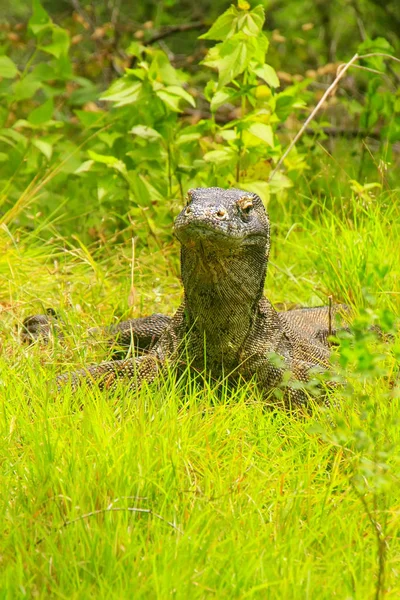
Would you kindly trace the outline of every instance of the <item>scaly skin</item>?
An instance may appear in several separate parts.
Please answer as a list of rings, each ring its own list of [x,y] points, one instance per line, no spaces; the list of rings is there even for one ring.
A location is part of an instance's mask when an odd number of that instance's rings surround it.
[[[307,404],[308,395],[298,382],[307,382],[313,369],[326,369],[329,365],[329,349],[327,340],[329,329],[329,308],[305,309],[278,313],[263,295],[270,245],[270,229],[268,216],[258,195],[236,189],[198,188],[188,192],[188,204],[175,221],[175,234],[181,244],[181,272],[184,289],[184,301],[171,320],[162,315],[153,316],[152,326],[157,330],[151,339],[159,339],[146,355],[138,358],[100,363],[58,378],[59,386],[69,382],[75,387],[85,381],[90,385],[112,388],[121,378],[129,388],[138,388],[143,380],[153,381],[166,364],[176,365],[189,364],[198,372],[203,372],[215,379],[225,377],[234,382],[254,379],[261,390],[267,394],[279,387],[286,406],[294,404]],[[123,331],[135,334],[135,319],[120,326]],[[336,307],[333,312],[339,312],[341,307]],[[139,326],[143,331],[143,321]]]

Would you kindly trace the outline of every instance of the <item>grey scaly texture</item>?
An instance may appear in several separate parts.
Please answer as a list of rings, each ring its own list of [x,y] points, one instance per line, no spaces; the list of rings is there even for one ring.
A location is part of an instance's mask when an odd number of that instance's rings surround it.
[[[190,367],[217,380],[224,378],[235,383],[252,379],[266,395],[280,388],[280,393],[276,394],[286,406],[307,404],[309,396],[302,383],[308,382],[314,370],[328,369],[330,356],[328,336],[335,333],[335,314],[347,311],[345,306],[309,308],[278,313],[263,295],[270,245],[270,226],[268,216],[261,200],[257,195],[237,189],[198,188],[188,192],[188,204],[176,219],[174,232],[181,245],[181,273],[184,290],[183,303],[172,318],[160,315],[124,322],[109,332],[119,335],[121,343],[129,343],[132,338],[138,346],[151,347],[146,354],[137,358],[105,362],[59,376],[57,380],[59,387],[69,382],[75,388],[83,383],[112,389],[120,379],[124,381],[129,389],[137,389],[143,380],[153,381],[166,365]]]

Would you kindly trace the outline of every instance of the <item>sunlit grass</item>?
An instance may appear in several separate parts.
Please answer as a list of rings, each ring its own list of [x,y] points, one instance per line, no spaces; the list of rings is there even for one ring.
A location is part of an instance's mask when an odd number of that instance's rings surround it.
[[[116,318],[163,312],[172,313],[180,302],[181,290],[176,274],[178,246],[136,252],[132,297],[131,248],[88,248],[59,239],[41,244],[39,234],[14,230],[0,229],[1,330],[0,383],[1,411],[0,588],[4,597],[208,598],[371,598],[375,593],[378,569],[376,532],[368,512],[382,528],[386,546],[385,583],[388,598],[398,598],[399,549],[399,394],[396,390],[398,340],[376,344],[382,371],[363,372],[362,355],[371,351],[366,341],[359,340],[345,372],[350,386],[333,394],[333,406],[299,418],[268,409],[252,383],[234,390],[217,389],[205,383],[175,382],[172,376],[133,395],[122,388],[114,395],[80,389],[73,397],[68,389],[55,396],[49,384],[58,372],[106,357],[106,349],[87,343],[86,328],[111,323]],[[363,206],[359,198],[349,196],[347,210],[322,209],[316,218],[271,205],[271,215],[284,215],[274,230],[272,262],[267,281],[268,296],[275,302],[318,304],[331,293],[337,301],[349,301],[356,310],[372,300],[377,311],[386,308],[399,315],[399,251],[400,209],[393,194]],[[58,310],[72,332],[63,345],[57,340],[47,346],[21,347],[14,324],[50,305]]]

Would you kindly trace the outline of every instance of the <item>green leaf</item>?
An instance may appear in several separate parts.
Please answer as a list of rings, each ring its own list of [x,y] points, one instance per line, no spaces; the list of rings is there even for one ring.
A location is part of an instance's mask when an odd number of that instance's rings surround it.
[[[155,201],[162,205],[165,201],[165,199],[161,193],[142,175],[141,175],[136,172],[129,171],[129,181],[131,189],[139,206],[151,206]]]
[[[259,5],[249,12],[238,13],[237,27],[238,31],[242,31],[245,35],[250,36],[258,36],[262,29],[265,19],[264,10],[263,6]]]
[[[367,39],[360,44],[357,51],[359,55],[374,53],[380,53],[389,54],[393,55],[395,52],[393,47],[385,38],[380,37],[373,39]],[[384,57],[377,56],[375,57],[370,57],[363,59],[362,64],[365,64],[370,67],[383,71],[385,70],[385,66]]]
[[[32,139],[32,145],[34,146],[43,153],[45,157],[49,160],[51,159],[53,151],[53,146],[48,142],[43,140],[37,139]]]
[[[269,86],[275,88],[280,86],[280,82],[275,70],[268,64],[265,64],[261,66],[254,69],[255,74],[261,79],[266,82]]]
[[[84,161],[74,172],[74,174],[78,174],[88,172],[91,168],[95,162],[94,160],[86,160],[88,161]]]
[[[237,154],[233,149],[229,148],[224,148],[220,150],[214,150],[206,153],[203,157],[206,162],[222,165],[220,164],[225,164],[237,159]]]
[[[154,140],[162,137],[160,133],[154,129],[150,127],[142,125],[140,125],[133,127],[129,132],[137,136],[145,139]]]
[[[181,112],[181,109],[179,107],[179,97],[173,94],[169,94],[169,93],[162,89],[156,92],[157,97],[165,104],[166,108],[167,107],[174,112]]]
[[[133,81],[127,77],[123,77],[123,78],[114,82],[106,92],[101,96],[100,100],[115,102],[117,107],[118,107],[137,102],[140,96],[143,84],[137,81]]]
[[[219,86],[223,86],[232,81],[247,68],[251,57],[249,58],[247,40],[245,39],[239,39],[236,37],[220,45],[220,59],[217,66],[219,73]]]
[[[11,79],[13,78],[18,74],[18,70],[16,66],[12,60],[6,56],[0,56],[0,77],[2,77],[6,79]]]
[[[274,140],[273,131],[271,126],[261,123],[252,123],[247,129],[248,132],[265,142],[268,145],[272,147],[274,146]]]
[[[68,32],[64,29],[58,26],[54,26],[52,32],[52,42],[49,44],[43,46],[39,46],[40,49],[58,58],[62,56],[66,56],[68,52],[70,41]]]
[[[264,34],[259,35],[258,38],[245,36],[243,33],[239,33],[224,42],[217,45],[210,49],[203,63],[211,68],[216,68],[219,72],[219,76],[218,87],[220,88],[233,81],[236,77],[247,69],[252,61],[259,63],[263,63],[265,58],[265,54],[268,48],[268,40]]]
[[[32,16],[29,21],[28,27],[32,32],[36,36],[46,29],[52,26],[52,22],[48,14],[44,9],[41,4],[40,0],[33,0],[32,7],[33,5],[33,12]]]
[[[115,140],[120,138],[123,137],[123,134],[115,131],[103,131],[98,133],[98,138],[102,141],[110,148],[114,145]]]
[[[264,9],[260,4],[251,11],[242,10],[238,11],[236,7],[232,5],[229,9],[218,18],[208,32],[199,37],[203,39],[209,39],[219,41],[225,41],[232,37],[236,32],[242,32],[245,36],[256,37],[260,34],[265,19]]]
[[[229,9],[224,12],[215,22],[209,30],[209,31],[199,37],[200,39],[219,40],[223,41],[230,37],[230,36],[234,34],[236,26],[238,13],[236,7],[232,5]]]
[[[119,159],[111,155],[102,155],[90,150],[89,149],[88,154],[93,161],[100,163],[105,164],[109,166],[113,166],[120,162]]]
[[[54,99],[50,98],[40,106],[35,109],[29,114],[28,118],[28,122],[34,125],[41,125],[45,123],[51,119],[54,109],[54,105],[53,100]]]
[[[144,46],[137,41],[132,41],[129,45],[125,52],[128,56],[133,56],[139,58],[145,49],[145,46]]]
[[[237,96],[237,92],[229,88],[224,87],[216,92],[213,96],[210,103],[211,111],[215,112],[219,107],[233,99],[233,97]]]
[[[185,100],[192,106],[195,107],[195,101],[193,97],[181,87],[179,86],[171,85],[165,88],[165,90],[169,93],[173,94]]]
[[[99,125],[105,116],[105,112],[101,111],[102,112],[97,112],[87,111],[76,109],[74,112],[83,125],[87,128],[91,128]]]
[[[194,133],[181,134],[177,139],[175,144],[179,146],[183,145],[197,141],[200,139],[201,135],[200,133]]]
[[[293,187],[293,183],[291,179],[281,172],[277,171],[274,176],[269,183],[270,192],[271,194],[280,192],[281,190],[286,189]]]
[[[171,64],[169,60],[167,55],[161,51],[157,51],[151,63],[148,73],[149,79],[155,81],[161,82],[167,85],[175,86],[180,84],[180,78],[177,71]]]
[[[42,86],[41,82],[36,79],[33,74],[28,74],[27,76],[18,81],[14,83],[13,87],[14,93],[14,99],[17,101],[28,99],[33,97],[38,89],[40,89]]]

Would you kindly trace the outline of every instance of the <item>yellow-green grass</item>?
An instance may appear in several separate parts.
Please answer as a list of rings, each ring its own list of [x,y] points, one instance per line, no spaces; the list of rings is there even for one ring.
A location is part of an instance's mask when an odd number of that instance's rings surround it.
[[[86,248],[71,240],[40,241],[40,231],[24,232],[11,225],[0,230],[1,347],[0,364],[0,441],[1,445],[0,546],[0,597],[115,598],[351,598],[363,600],[378,594],[397,599],[400,594],[399,389],[396,385],[399,340],[373,341],[360,334],[337,355],[338,369],[349,381],[332,396],[332,407],[299,418],[266,409],[265,402],[251,383],[236,389],[217,389],[206,382],[175,382],[172,372],[160,383],[130,394],[122,387],[113,395],[82,389],[72,397],[68,389],[55,396],[49,383],[60,372],[107,356],[107,349],[89,342],[84,330],[126,316],[139,316],[156,311],[172,313],[180,301],[177,245],[159,248],[152,244],[136,251],[132,294],[132,251],[130,247]],[[275,201],[270,206],[273,234],[271,261],[266,288],[271,301],[317,305],[333,295],[335,300],[349,302],[356,310],[368,308],[371,321],[388,312],[396,316],[400,311],[400,209],[395,190],[370,200],[351,195],[331,200],[329,206],[293,196],[284,207]],[[14,326],[24,317],[50,306],[58,309],[72,332],[63,343],[22,347]]]

